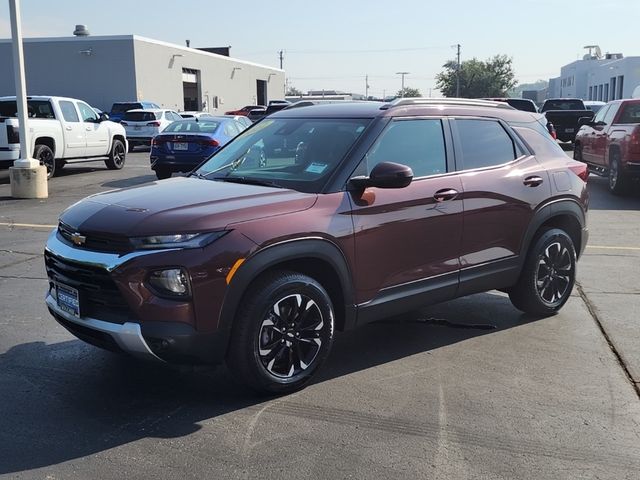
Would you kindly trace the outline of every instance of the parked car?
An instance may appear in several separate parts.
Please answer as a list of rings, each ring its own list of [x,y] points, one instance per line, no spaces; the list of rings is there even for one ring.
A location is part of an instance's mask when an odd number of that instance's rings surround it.
[[[216,117],[200,117],[196,119],[186,119],[174,122],[153,138],[150,157],[151,167],[155,172],[158,179],[167,179],[175,172],[188,172],[192,170],[247,127],[232,118]]]
[[[183,118],[210,118],[214,117],[214,115],[208,112],[198,111],[186,111],[184,112],[179,112],[179,115]]]
[[[225,112],[225,115],[237,115],[248,116],[249,114],[252,110],[261,109],[266,109],[266,107],[265,106],[255,105],[247,105],[237,110],[233,110]]]
[[[598,101],[584,101],[584,104],[586,108],[592,111],[593,111],[595,115],[605,104],[606,106],[606,102]]]
[[[99,160],[104,162],[108,169],[120,169],[124,166],[127,144],[124,128],[119,124],[109,121],[107,115],[98,115],[93,108],[81,100],[63,97],[45,96],[28,96],[27,101],[29,124],[31,156],[47,167],[47,175],[49,179],[66,164]],[[20,156],[19,123],[17,116],[16,96],[0,97],[0,168],[9,168]]]
[[[555,98],[546,100],[540,110],[554,126],[559,140],[565,142],[573,142],[576,134],[579,128],[578,119],[585,117],[592,118],[594,114],[593,111],[587,109],[581,99],[569,98]]]
[[[249,113],[248,118],[254,123],[259,120],[274,113],[286,108],[290,108],[290,104],[280,103],[274,103],[269,105],[266,109],[262,110],[263,109],[254,109]]]
[[[575,282],[576,262],[587,242],[587,165],[569,158],[533,116],[505,105],[474,100],[403,99],[390,104],[371,102],[311,106],[277,112],[259,125],[247,129],[188,176],[92,196],[62,212],[58,228],[49,235],[44,255],[49,282],[46,304],[57,321],[84,341],[156,361],[217,363],[225,360],[238,378],[259,391],[281,394],[302,388],[329,356],[335,330],[346,330],[438,302],[492,289],[505,290],[515,307],[534,316],[555,314],[568,300]],[[305,136],[291,158],[269,157],[262,148],[275,137],[299,138]]]
[[[532,100],[523,98],[497,97],[491,98],[484,98],[487,100],[507,103],[514,108],[519,110],[537,113],[538,111],[536,104]]]
[[[227,118],[231,118],[233,119],[242,125],[245,129],[251,126],[253,123],[247,116],[235,115],[220,115],[219,117]]]
[[[151,141],[156,135],[164,130],[169,125],[175,121],[184,120],[176,111],[161,109],[150,109],[146,110],[138,109],[126,111],[120,123],[125,128],[129,145],[130,153],[137,145],[150,146]]]
[[[593,119],[586,118],[581,120],[582,125],[577,133],[574,148],[574,158],[587,163],[592,172],[609,178],[609,190],[616,194],[623,194],[629,191],[632,179],[640,177],[640,99],[628,99],[609,102],[599,110]]]
[[[109,118],[113,121],[120,122],[126,112],[135,109],[160,109],[159,105],[152,102],[138,101],[133,102],[114,102],[109,113]]]

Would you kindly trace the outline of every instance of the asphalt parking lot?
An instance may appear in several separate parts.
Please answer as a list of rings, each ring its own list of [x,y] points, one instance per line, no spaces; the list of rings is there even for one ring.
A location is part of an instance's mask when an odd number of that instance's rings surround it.
[[[0,396],[0,478],[38,479],[235,478],[337,478],[638,479],[640,468],[640,310],[640,193],[622,199],[608,193],[605,179],[590,176],[590,242],[578,267],[579,286],[560,314],[546,319],[530,319],[513,308],[505,295],[492,291],[424,309],[400,320],[376,323],[338,336],[331,356],[318,378],[304,391],[278,399],[257,398],[235,383],[224,368],[188,370],[143,363],[99,350],[74,338],[48,315],[43,299],[47,284],[42,258],[43,245],[60,212],[75,201],[96,192],[154,181],[146,151],[130,154],[122,171],[108,171],[101,162],[68,167],[50,182],[48,200],[11,200],[7,172],[0,172]]]

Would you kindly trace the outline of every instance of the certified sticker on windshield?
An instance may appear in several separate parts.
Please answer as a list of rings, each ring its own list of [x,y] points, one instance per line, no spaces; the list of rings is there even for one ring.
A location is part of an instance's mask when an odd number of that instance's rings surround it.
[[[306,172],[320,174],[327,168],[327,164],[313,163],[311,163],[305,170]]]

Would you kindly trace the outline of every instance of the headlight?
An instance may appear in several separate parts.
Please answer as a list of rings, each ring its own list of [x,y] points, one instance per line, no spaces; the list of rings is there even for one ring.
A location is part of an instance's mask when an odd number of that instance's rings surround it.
[[[157,270],[150,273],[149,278],[149,284],[160,293],[172,296],[188,296],[190,293],[190,287],[188,274],[183,268],[172,268],[171,269]]]
[[[215,232],[201,233],[178,234],[172,235],[161,235],[142,237],[131,237],[130,241],[133,247],[138,250],[145,249],[159,249],[182,248],[201,248],[211,243],[229,232],[224,230]]]

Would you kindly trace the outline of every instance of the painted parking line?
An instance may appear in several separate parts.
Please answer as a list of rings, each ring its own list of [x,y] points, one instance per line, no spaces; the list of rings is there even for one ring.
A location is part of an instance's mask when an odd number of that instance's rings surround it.
[[[634,247],[612,246],[603,246],[591,245],[587,245],[586,248],[591,249],[597,249],[618,250],[625,250],[636,251],[640,251],[640,247]]]
[[[58,225],[40,224],[23,223],[5,222],[0,222],[0,226],[11,228],[40,228],[47,229],[56,228]]]

